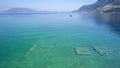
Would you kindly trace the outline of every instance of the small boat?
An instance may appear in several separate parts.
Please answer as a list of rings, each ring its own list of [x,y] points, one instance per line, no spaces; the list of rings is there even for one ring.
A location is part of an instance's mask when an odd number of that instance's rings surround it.
[[[69,15],[69,17],[72,17],[72,15]]]

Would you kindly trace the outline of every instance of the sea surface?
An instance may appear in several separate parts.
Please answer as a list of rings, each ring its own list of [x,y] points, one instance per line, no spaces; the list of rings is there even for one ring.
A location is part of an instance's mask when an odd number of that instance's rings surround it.
[[[120,14],[112,13],[99,14],[85,13],[57,13],[55,14],[8,14],[4,14],[0,15],[0,68],[120,68],[120,18]],[[90,55],[78,55],[76,52],[75,48],[80,48],[80,47],[88,49],[90,53]],[[98,50],[95,50],[94,47],[98,47],[102,49]],[[102,50],[105,55],[101,55],[98,51],[102,52]]]

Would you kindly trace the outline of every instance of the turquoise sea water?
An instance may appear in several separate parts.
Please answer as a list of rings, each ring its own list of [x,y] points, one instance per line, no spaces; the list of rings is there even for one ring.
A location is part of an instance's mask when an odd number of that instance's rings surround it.
[[[120,68],[120,25],[119,14],[99,14],[79,13],[74,13],[66,14],[63,13],[59,14],[29,14],[9,15],[0,15],[0,68]],[[90,51],[91,55],[89,56],[80,56],[76,54],[74,48],[76,48],[77,47],[84,47],[86,48]],[[105,56],[102,56],[99,54],[92,48],[91,43],[95,46],[100,46],[105,47],[107,48],[105,49],[109,51],[109,54]],[[69,17],[70,14],[72,14],[72,17]]]

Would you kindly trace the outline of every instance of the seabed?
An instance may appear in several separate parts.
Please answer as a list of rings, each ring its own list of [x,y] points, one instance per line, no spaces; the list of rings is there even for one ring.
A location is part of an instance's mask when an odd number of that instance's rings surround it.
[[[65,57],[61,56],[60,58],[60,52],[56,54],[55,55],[56,49],[56,47],[52,45],[47,45],[41,46],[37,45],[33,45],[28,51],[25,55],[23,59],[21,60],[20,64],[15,67],[18,68],[30,68],[34,67],[36,68],[40,67],[45,68],[70,68],[74,67],[75,68],[86,68],[90,66],[91,64],[91,67],[89,68],[97,68],[104,67],[100,65],[98,61],[93,61],[96,59],[93,57],[97,57],[95,55],[96,54],[100,55],[98,56],[99,58],[100,56],[99,61],[101,61],[108,57],[109,61],[110,59],[109,55],[112,54],[112,53],[109,48],[109,47],[94,45],[92,43],[91,48],[85,47],[80,47],[82,46],[74,48],[73,47],[74,52],[73,52],[75,55],[71,56],[75,58],[71,59],[69,57],[68,59],[69,55]],[[120,66],[116,64],[116,63],[112,65],[110,65],[107,63],[105,63],[109,65],[104,66],[106,67],[113,68],[113,66],[117,66],[115,67],[117,68]],[[65,58],[70,60],[68,61],[70,62],[67,62],[68,60],[65,61]],[[113,56],[114,58],[118,59],[115,57],[114,56],[114,55]],[[58,57],[55,56],[59,55],[58,56]],[[72,51],[72,49],[70,50]],[[93,51],[95,52],[92,52]],[[86,57],[87,56],[89,57]]]

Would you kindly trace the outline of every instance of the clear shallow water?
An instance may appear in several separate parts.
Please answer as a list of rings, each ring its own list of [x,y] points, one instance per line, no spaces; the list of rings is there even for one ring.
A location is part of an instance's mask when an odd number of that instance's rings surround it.
[[[0,68],[120,68],[120,25],[119,14],[98,14],[78,13],[72,13],[73,17],[69,17],[69,14],[43,14],[23,15],[0,15]],[[91,43],[95,45],[96,46],[102,46],[107,47],[107,48],[110,52],[110,54],[106,56],[102,56],[97,53],[90,45]],[[90,56],[78,56],[73,49],[77,47],[87,47],[91,54]]]

